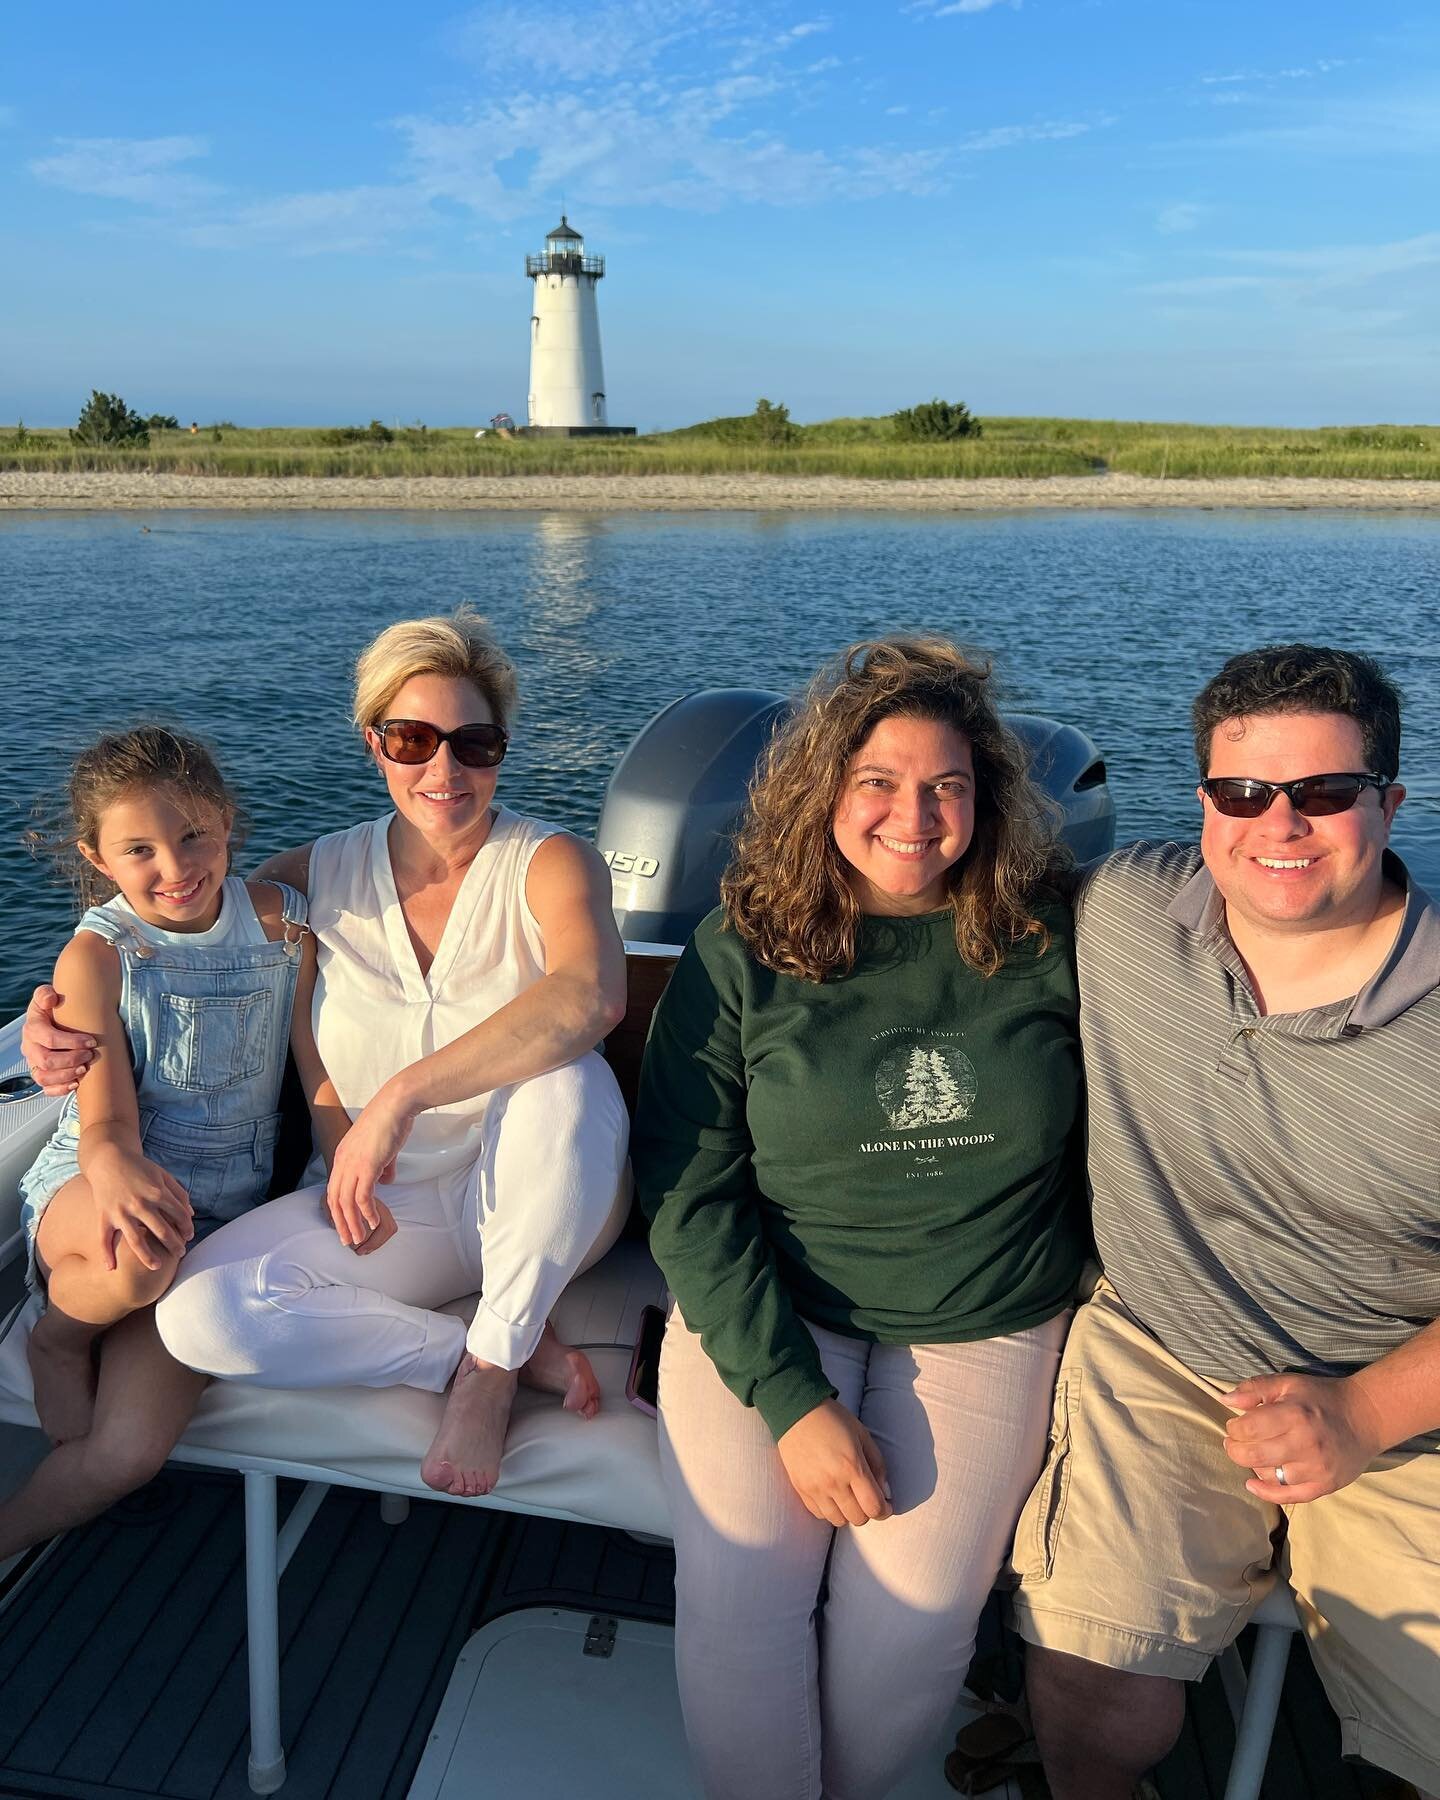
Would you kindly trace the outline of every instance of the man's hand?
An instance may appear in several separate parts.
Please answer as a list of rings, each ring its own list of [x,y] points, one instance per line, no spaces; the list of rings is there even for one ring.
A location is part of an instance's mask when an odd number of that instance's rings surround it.
[[[397,1230],[393,1216],[375,1192],[376,1185],[393,1179],[396,1158],[409,1135],[414,1116],[383,1087],[360,1113],[335,1150],[326,1195],[327,1205],[341,1241],[363,1254],[380,1247]]]
[[[787,1475],[804,1505],[815,1517],[837,1527],[848,1524],[857,1526],[890,1516],[892,1509],[884,1461],[867,1428],[836,1400],[828,1397],[781,1436],[777,1447]]]
[[[48,1096],[63,1097],[74,1091],[93,1059],[96,1041],[91,1035],[55,1025],[53,1014],[60,998],[52,985],[44,984],[34,990],[26,1012],[21,1042],[21,1050],[33,1077]]]
[[[1233,1461],[1256,1472],[1244,1486],[1259,1499],[1279,1505],[1293,1505],[1313,1500],[1348,1485],[1386,1448],[1371,1407],[1352,1379],[1283,1374],[1249,1378],[1220,1398],[1239,1415],[1229,1424],[1224,1447]],[[1284,1471],[1284,1483],[1275,1480],[1276,1468]]]

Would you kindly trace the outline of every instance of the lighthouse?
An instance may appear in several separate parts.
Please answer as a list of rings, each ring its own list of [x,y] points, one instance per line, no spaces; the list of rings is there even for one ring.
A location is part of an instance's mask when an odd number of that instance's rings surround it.
[[[543,253],[526,257],[526,274],[533,284],[528,430],[531,435],[633,435],[635,428],[609,425],[598,321],[597,287],[605,272],[604,258],[586,254],[584,240],[563,214],[559,226],[547,234]]]

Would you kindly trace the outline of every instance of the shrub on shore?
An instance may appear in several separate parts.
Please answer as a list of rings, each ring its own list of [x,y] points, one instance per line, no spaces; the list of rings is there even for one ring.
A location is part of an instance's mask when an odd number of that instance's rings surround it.
[[[982,426],[963,403],[936,398],[911,408],[899,410],[892,415],[895,437],[905,439],[942,439],[947,440],[982,436]]]
[[[761,397],[751,414],[720,417],[665,433],[653,434],[659,439],[706,439],[716,443],[782,445],[791,443],[801,436],[801,430],[792,423],[788,407]]]
[[[91,397],[82,409],[77,424],[69,434],[74,441],[85,444],[148,445],[149,431],[146,420],[130,409],[119,396],[92,389]]]

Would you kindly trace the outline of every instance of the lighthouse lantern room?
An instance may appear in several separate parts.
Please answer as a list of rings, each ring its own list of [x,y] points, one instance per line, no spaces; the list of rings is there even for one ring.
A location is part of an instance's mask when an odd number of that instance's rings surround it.
[[[543,253],[526,257],[526,273],[533,283],[528,432],[537,435],[633,435],[635,428],[609,425],[598,320],[597,284],[605,275],[604,257],[587,255],[582,236],[563,215],[559,226],[547,234]]]

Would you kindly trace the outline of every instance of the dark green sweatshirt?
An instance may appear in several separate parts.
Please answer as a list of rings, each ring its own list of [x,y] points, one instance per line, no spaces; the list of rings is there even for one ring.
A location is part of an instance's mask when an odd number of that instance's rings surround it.
[[[630,1152],[655,1254],[684,1315],[736,1397],[757,1407],[776,1438],[833,1392],[804,1321],[884,1344],[959,1342],[1013,1333],[1047,1320],[1072,1302],[1080,1263],[1081,1154],[1076,1138],[1081,1079],[1070,913],[1058,906],[1042,912],[1053,938],[1044,956],[1023,945],[994,977],[980,978],[957,955],[951,913],[863,921],[854,970],[818,984],[771,972],[754,960],[717,910],[698,926],[656,1011],[645,1056]]]

